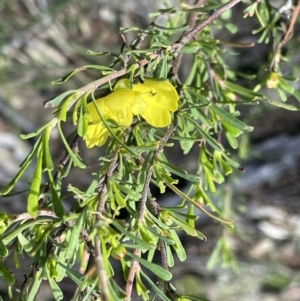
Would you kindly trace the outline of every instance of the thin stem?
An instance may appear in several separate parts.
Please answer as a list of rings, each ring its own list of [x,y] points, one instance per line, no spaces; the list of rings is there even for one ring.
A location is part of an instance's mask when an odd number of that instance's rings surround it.
[[[102,254],[101,249],[101,240],[98,233],[94,238],[95,252],[95,262],[97,269],[96,271],[98,276],[98,285],[101,290],[101,300],[106,301],[110,300],[109,299],[108,282],[108,278],[104,267]],[[105,197],[107,193],[107,181],[113,174],[118,165],[118,152],[116,152],[110,163],[109,167],[105,175],[102,175],[100,181],[102,186],[98,191],[99,198],[98,202],[97,211],[99,214],[96,215],[96,222],[100,222],[102,218],[102,214],[104,213],[105,209]]]
[[[128,279],[127,277],[125,292],[127,296],[126,301],[127,301],[131,300],[131,296],[134,282],[135,276],[137,271],[140,267],[138,262],[134,259],[133,259],[131,263],[130,269],[128,275]],[[140,256],[140,250],[135,249],[133,253],[138,256]]]
[[[286,31],[281,40],[277,45],[273,53],[273,55],[269,68],[270,71],[272,71],[276,72],[275,67],[276,59],[278,58],[278,54],[282,48],[291,38],[293,34],[295,25],[300,11],[300,1],[298,0],[296,0],[294,5],[291,17],[289,21],[288,27],[287,27]]]
[[[97,234],[95,237],[95,262],[97,267],[98,281],[99,288],[101,288],[101,300],[105,301],[109,301],[108,281],[108,279],[103,263],[103,259],[101,249],[100,240]]]

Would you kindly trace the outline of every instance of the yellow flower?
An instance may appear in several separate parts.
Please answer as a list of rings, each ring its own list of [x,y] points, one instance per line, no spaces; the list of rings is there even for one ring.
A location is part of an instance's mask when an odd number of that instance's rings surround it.
[[[120,126],[130,126],[133,120],[133,116],[140,116],[145,119],[148,123],[154,127],[165,127],[171,123],[171,119],[170,112],[175,112],[178,108],[178,103],[179,97],[174,87],[166,80],[162,81],[151,79],[146,79],[144,83],[133,84],[130,90],[129,79],[122,79],[116,83],[115,87],[113,92],[107,96],[96,100],[96,104],[99,111],[105,120],[110,119],[114,121]],[[88,148],[95,146],[102,146],[106,141],[110,134],[101,120],[94,103],[89,103],[87,116],[88,126],[84,139]]]

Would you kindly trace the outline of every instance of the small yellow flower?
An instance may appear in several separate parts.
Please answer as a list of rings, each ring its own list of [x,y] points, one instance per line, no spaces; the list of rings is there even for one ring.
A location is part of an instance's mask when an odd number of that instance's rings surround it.
[[[111,119],[116,122],[120,126],[131,126],[134,116],[140,116],[146,120],[152,127],[167,127],[171,122],[170,112],[175,112],[178,108],[178,103],[179,97],[174,87],[166,80],[162,81],[151,79],[145,79],[144,83],[133,84],[130,90],[129,79],[122,79],[116,83],[115,87],[113,92],[107,96],[96,100],[96,104],[99,111],[105,120]],[[102,146],[106,141],[110,134],[101,120],[94,103],[89,103],[87,116],[88,126],[84,139],[88,148],[95,146]]]

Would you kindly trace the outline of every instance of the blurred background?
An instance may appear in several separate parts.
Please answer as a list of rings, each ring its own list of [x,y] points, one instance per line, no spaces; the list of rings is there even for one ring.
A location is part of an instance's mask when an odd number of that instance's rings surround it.
[[[300,301],[300,207],[300,116],[298,112],[292,112],[262,104],[258,106],[242,108],[242,112],[246,123],[256,128],[242,142],[248,151],[239,154],[244,171],[236,171],[220,190],[215,200],[224,206],[230,203],[234,210],[230,213],[236,224],[236,231],[228,231],[218,224],[200,217],[199,228],[209,239],[205,242],[184,237],[183,241],[188,253],[186,262],[175,264],[173,271],[175,276],[174,283],[181,293],[197,294],[214,301]],[[18,166],[30,150],[33,141],[20,139],[20,135],[35,131],[51,117],[51,112],[43,108],[44,101],[67,90],[80,87],[100,76],[93,72],[80,72],[64,85],[52,86],[51,81],[61,77],[79,66],[99,63],[99,57],[86,55],[86,50],[120,52],[122,44],[119,28],[134,26],[145,28],[151,21],[148,14],[162,8],[180,5],[180,1],[103,0],[0,0],[0,188],[4,187],[18,171]],[[257,44],[253,48],[233,49],[241,55],[228,59],[233,69],[256,74],[267,59],[268,46]],[[239,31],[233,35],[221,29],[215,33],[225,41],[239,43],[257,42],[257,36],[251,36],[252,29],[257,27],[256,20],[243,19],[243,11],[247,6],[241,2],[234,10],[233,19]],[[212,269],[206,269],[209,258],[217,244],[218,239],[224,234],[237,261],[236,269],[221,266],[221,253],[219,263]],[[286,63],[286,72],[300,76],[300,38],[298,26],[290,43],[291,60]],[[20,195],[12,198],[0,198],[0,210],[16,214],[25,211],[26,199]],[[186,169],[192,169],[197,158],[194,152],[185,157],[176,152],[174,160],[181,163]],[[52,152],[58,162],[62,155],[63,148],[57,135],[54,131],[51,144]],[[78,177],[75,169],[70,180],[75,186],[84,188],[90,181],[91,168],[85,177]],[[99,158],[99,149],[93,149],[87,153],[82,143],[81,152],[91,164]],[[30,179],[31,169],[18,185],[17,190],[25,189]],[[52,300],[50,291],[45,287],[40,300]],[[271,5],[279,7],[281,2],[269,0]],[[5,290],[4,282],[0,279],[0,293]],[[130,42],[135,36],[130,32],[126,37]],[[66,285],[64,292],[72,293],[71,288]],[[170,195],[165,202],[172,202],[174,196]]]

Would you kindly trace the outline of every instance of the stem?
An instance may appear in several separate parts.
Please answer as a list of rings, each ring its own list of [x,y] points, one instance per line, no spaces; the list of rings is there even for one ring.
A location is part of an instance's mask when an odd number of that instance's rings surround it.
[[[176,114],[175,119],[163,138],[161,140],[159,146],[153,155],[146,174],[145,184],[144,185],[140,202],[139,210],[138,215],[138,221],[143,222],[146,210],[146,204],[150,187],[151,178],[153,173],[153,167],[154,161],[163,150],[164,146],[168,140],[175,129],[177,121]],[[129,272],[125,292],[126,290],[127,297],[126,301],[129,301],[131,297],[132,289],[133,284],[136,272],[139,267],[137,260],[132,260]],[[135,255],[140,256],[140,250],[135,248],[134,253]]]
[[[293,11],[287,28],[286,31],[281,40],[276,47],[273,53],[273,55],[269,68],[270,71],[276,72],[275,68],[275,64],[277,56],[280,51],[285,44],[289,41],[293,34],[295,25],[300,11],[300,1],[298,0],[296,0],[294,4]]]

